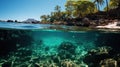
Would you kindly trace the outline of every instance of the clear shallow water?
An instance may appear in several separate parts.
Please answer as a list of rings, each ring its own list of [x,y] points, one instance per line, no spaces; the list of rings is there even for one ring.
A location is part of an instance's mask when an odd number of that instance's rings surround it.
[[[11,23],[4,23],[0,22],[0,58],[2,63],[6,63],[2,60],[5,59],[11,62],[12,61],[16,58],[17,58],[16,62],[22,62],[25,64],[27,62],[29,66],[31,63],[31,59],[36,58],[36,56],[38,60],[32,60],[32,62],[37,63],[42,60],[43,61],[46,62],[49,60],[53,60],[54,61],[54,58],[52,57],[60,57],[61,60],[67,59],[74,60],[78,61],[80,64],[82,60],[83,62],[83,58],[91,49],[95,49],[99,47],[106,46],[111,47],[116,51],[114,52],[119,52],[119,47],[118,47],[120,43],[119,41],[120,39],[120,34],[119,32],[115,33],[114,32],[92,31],[94,30],[88,31],[75,31],[71,28],[73,28],[74,27],[64,26],[47,25],[33,24],[27,24],[19,23],[21,24]],[[16,67],[18,67],[17,65],[21,65],[22,63],[16,63],[16,65]],[[22,58],[26,60],[20,60],[21,58]],[[59,63],[61,62],[53,62],[55,63]],[[26,59],[24,58],[28,58],[30,59]],[[90,64],[86,62],[88,65]],[[68,30],[70,31],[65,31]],[[62,27],[62,31],[61,29]],[[70,30],[72,29],[72,31]],[[56,58],[55,60],[57,60]],[[63,30],[64,29],[66,30]],[[23,66],[20,66],[21,67]]]
[[[47,27],[49,27],[49,25],[45,24],[47,25],[41,24],[31,24],[19,23],[6,22],[0,22],[0,28],[4,28],[17,29],[39,29]]]

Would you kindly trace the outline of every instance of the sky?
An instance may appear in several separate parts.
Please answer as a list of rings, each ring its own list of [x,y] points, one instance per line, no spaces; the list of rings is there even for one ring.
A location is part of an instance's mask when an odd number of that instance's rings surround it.
[[[54,7],[57,5],[61,6],[61,9],[64,10],[65,8],[64,6],[66,2],[66,0],[0,0],[0,20],[10,20],[8,19],[13,20],[23,21],[29,18],[34,18],[32,19],[40,20],[40,16],[42,15],[46,15],[49,14],[51,14],[49,13],[54,11]],[[104,6],[100,9],[102,10]]]
[[[61,9],[64,10],[64,5],[66,1],[67,0],[0,0],[0,20],[6,20],[10,19],[13,20],[23,21],[29,18],[33,18],[37,20],[40,20],[40,16],[46,14],[44,15],[50,14],[50,12],[54,11],[54,7],[57,5],[61,6]]]

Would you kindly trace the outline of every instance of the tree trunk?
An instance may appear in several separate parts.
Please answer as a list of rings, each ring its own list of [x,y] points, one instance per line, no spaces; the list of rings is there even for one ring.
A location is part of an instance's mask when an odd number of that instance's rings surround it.
[[[98,13],[100,10],[99,3],[97,4],[98,6]]]
[[[109,7],[108,8],[109,4],[108,6],[108,0],[106,0],[107,11],[108,13]]]
[[[120,0],[119,1],[118,9],[119,7],[120,9]]]
[[[109,8],[108,5],[109,7],[108,2],[108,0],[106,0],[107,12],[106,11],[108,17],[108,12]]]

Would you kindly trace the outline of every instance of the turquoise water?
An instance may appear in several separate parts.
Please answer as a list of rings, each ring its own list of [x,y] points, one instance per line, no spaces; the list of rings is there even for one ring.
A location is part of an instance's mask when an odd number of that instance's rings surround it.
[[[96,30],[86,31],[78,31],[78,27],[77,30],[74,30],[73,27],[67,26],[46,25],[40,24],[32,24],[14,23],[0,22],[0,63],[1,63],[0,65],[4,67],[4,65],[10,65],[8,66],[14,65],[11,67],[22,67],[32,65],[35,67],[36,63],[40,66],[40,64],[42,64],[46,63],[47,64],[46,67],[51,67],[47,65],[51,65],[49,64],[54,63],[59,67],[68,67],[64,65],[67,62],[73,63],[79,66],[84,62],[84,65],[87,65],[91,67],[93,66],[95,67],[96,64],[99,64],[100,60],[99,62],[89,61],[90,60],[92,55],[89,56],[91,57],[87,57],[89,53],[92,49],[97,50],[93,55],[94,58],[94,54],[96,55],[97,52],[100,53],[108,51],[107,48],[111,48],[115,51],[112,54],[112,51],[111,50],[112,55],[111,55],[108,57],[106,58],[113,58],[113,55],[115,55],[119,53],[119,47],[118,47],[120,43],[119,41],[120,39],[120,33],[118,32],[106,32]],[[6,64],[5,64],[6,62],[11,62]],[[101,49],[100,47],[105,47]],[[78,67],[76,66],[71,66],[74,67]],[[62,64],[63,62],[64,60],[64,64]],[[105,59],[104,56],[103,58]],[[88,58],[90,59],[85,59]],[[72,61],[67,61],[70,60]],[[75,61],[77,62],[72,62]],[[14,62],[13,64],[11,63]],[[90,64],[92,63],[93,65]],[[56,66],[51,66],[54,67]],[[92,57],[92,61],[93,59]],[[103,60],[102,58],[101,60]]]

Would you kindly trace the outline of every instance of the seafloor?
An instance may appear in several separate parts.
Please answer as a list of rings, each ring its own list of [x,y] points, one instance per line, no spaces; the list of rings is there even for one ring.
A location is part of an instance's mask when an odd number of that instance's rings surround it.
[[[28,30],[10,29],[0,29],[0,67],[120,67],[120,51],[119,47],[120,43],[120,34],[119,32],[115,33],[114,32],[88,31],[66,31],[48,30]]]

